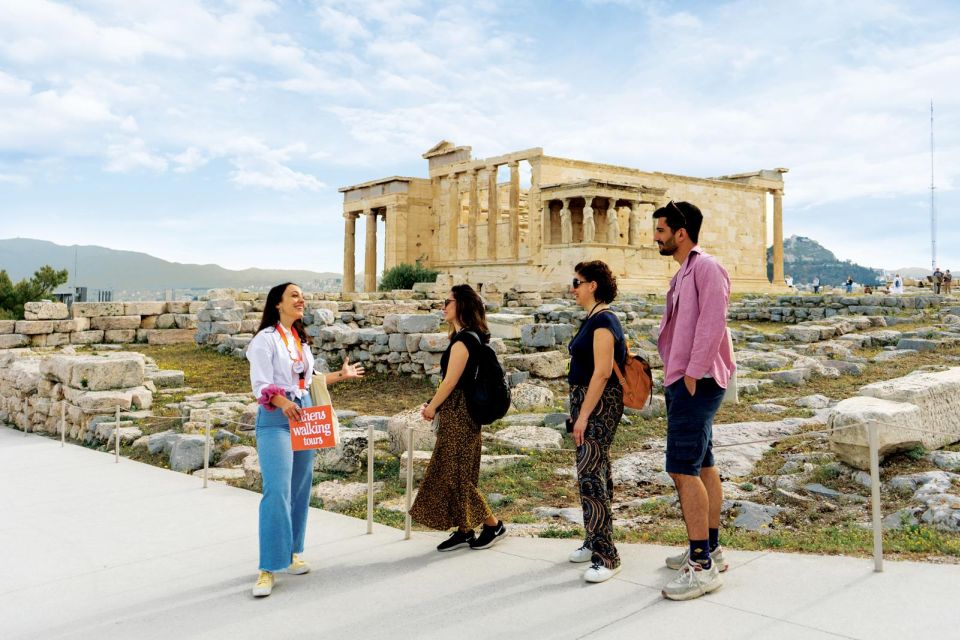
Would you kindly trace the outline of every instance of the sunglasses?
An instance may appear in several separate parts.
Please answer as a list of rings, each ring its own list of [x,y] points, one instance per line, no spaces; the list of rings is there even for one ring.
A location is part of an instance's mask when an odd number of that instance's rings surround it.
[[[445,308],[450,304],[455,302],[455,300],[451,299],[445,299],[443,303],[443,308]]]
[[[687,224],[687,220],[685,215],[683,211],[675,204],[673,200],[670,200],[664,208],[672,211],[679,215],[683,223],[680,228],[686,228]]]
[[[572,289],[576,289],[582,284],[583,284],[590,281],[585,280],[581,280],[578,278],[573,278],[572,281]]]

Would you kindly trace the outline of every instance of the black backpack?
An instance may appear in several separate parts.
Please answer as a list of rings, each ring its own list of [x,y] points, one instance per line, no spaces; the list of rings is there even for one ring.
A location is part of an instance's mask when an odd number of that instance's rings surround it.
[[[478,334],[472,331],[468,331],[476,340],[476,345],[471,346],[472,341],[463,341],[471,355],[475,356],[475,366],[473,370],[473,379],[463,386],[468,411],[473,419],[478,425],[491,424],[506,415],[511,405],[511,394],[505,373],[492,347],[488,344],[484,344]]]

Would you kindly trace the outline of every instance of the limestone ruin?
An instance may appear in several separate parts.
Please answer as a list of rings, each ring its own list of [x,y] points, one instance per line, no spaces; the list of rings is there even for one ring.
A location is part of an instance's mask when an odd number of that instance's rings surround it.
[[[414,261],[475,285],[496,285],[501,291],[515,285],[547,284],[557,286],[567,282],[572,268],[580,260],[601,259],[611,265],[623,292],[661,293],[675,266],[659,254],[653,242],[651,212],[671,199],[692,201],[704,211],[705,221],[699,244],[721,260],[730,273],[734,291],[777,291],[784,280],[782,222],[783,168],[710,178],[688,177],[545,155],[540,147],[483,159],[472,159],[471,148],[442,141],[422,155],[428,162],[429,178],[393,176],[342,188],[345,224],[343,292],[356,291],[356,220],[365,216],[366,232],[363,291],[376,291],[377,247],[377,218],[385,220],[385,269]],[[767,279],[767,194],[773,201],[774,257],[773,284]],[[529,188],[521,188],[521,162],[529,166]],[[498,176],[505,165],[510,179],[502,183]]]

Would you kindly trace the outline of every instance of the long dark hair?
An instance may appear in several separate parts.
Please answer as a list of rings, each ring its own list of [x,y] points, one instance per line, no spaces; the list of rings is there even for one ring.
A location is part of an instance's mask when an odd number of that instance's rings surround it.
[[[299,286],[291,282],[285,282],[271,288],[268,293],[260,324],[256,334],[268,328],[275,327],[280,321],[280,316],[278,307],[287,288],[292,285]],[[302,319],[294,320],[292,327],[298,332],[301,342],[312,346],[312,338],[307,334]]]
[[[484,343],[489,342],[489,330],[486,322],[484,302],[476,291],[469,284],[461,284],[451,287],[451,294],[456,303],[456,312],[457,320],[463,329],[476,332]],[[450,337],[454,336],[455,329],[451,327]]]

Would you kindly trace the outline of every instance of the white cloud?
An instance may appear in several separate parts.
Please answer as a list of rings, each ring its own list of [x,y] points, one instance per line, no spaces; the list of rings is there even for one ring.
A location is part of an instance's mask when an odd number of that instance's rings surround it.
[[[20,186],[25,186],[31,183],[28,177],[21,175],[0,173],[0,184],[12,184]]]
[[[107,161],[104,169],[110,172],[127,173],[143,169],[161,173],[166,171],[168,164],[167,160],[149,150],[143,140],[139,138],[132,138],[115,142],[109,145],[107,149]]]

